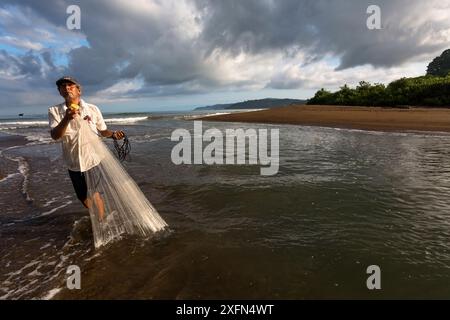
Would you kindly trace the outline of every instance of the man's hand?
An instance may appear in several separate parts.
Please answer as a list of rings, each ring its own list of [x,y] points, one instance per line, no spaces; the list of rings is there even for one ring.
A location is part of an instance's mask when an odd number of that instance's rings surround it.
[[[124,138],[125,134],[122,130],[114,131],[109,130],[105,130],[103,131],[99,131],[102,137],[109,138],[111,138],[115,140],[120,140]]]
[[[69,108],[66,111],[65,118],[70,121],[71,120],[72,120],[77,116],[75,115],[80,115],[80,110],[78,109],[76,110]]]
[[[113,132],[113,133],[111,137],[115,140],[120,140],[124,138],[125,134],[122,130],[117,131]]]

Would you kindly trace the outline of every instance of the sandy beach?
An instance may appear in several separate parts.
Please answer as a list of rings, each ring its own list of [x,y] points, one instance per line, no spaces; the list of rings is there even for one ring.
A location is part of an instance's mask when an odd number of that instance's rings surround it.
[[[200,120],[211,121],[286,124],[290,124],[344,128],[384,131],[405,131],[409,130],[450,132],[450,109],[424,108],[398,109],[394,108],[368,107],[328,106],[315,106],[294,105],[290,106],[259,111],[212,116],[203,118]]]

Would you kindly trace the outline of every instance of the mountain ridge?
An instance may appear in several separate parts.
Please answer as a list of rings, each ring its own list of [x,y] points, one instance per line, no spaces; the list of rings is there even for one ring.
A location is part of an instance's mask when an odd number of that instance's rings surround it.
[[[198,107],[193,110],[217,110],[240,109],[263,109],[279,107],[295,104],[305,104],[307,100],[295,99],[288,99],[266,98],[264,99],[252,100],[248,100],[241,102],[226,104],[219,104],[202,107]]]

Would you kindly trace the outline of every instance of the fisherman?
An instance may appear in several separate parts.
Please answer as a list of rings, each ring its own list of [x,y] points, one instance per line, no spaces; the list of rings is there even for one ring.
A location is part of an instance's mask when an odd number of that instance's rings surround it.
[[[65,102],[49,108],[48,113],[51,137],[55,140],[61,140],[63,153],[63,157],[68,168],[69,175],[78,198],[86,208],[90,208],[92,204],[92,199],[88,198],[85,172],[89,170],[94,170],[97,164],[88,159],[80,159],[80,147],[78,137],[78,128],[75,119],[79,117],[88,122],[91,129],[98,133],[103,137],[111,138],[115,140],[121,140],[125,135],[123,131],[112,131],[108,130],[101,112],[97,106],[87,103],[81,99],[82,88],[79,82],[71,76],[66,76],[56,80],[56,85],[60,95],[64,98]],[[99,192],[93,193],[93,200],[98,209],[99,215],[99,220],[102,221],[104,216],[104,204]]]

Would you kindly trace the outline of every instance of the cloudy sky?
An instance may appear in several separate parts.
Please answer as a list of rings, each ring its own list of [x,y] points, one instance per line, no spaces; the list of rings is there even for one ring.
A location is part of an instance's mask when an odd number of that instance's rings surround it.
[[[334,90],[345,83],[354,85],[362,80],[385,83],[404,76],[417,76],[425,73],[427,63],[450,46],[450,0],[181,0],[80,0],[0,0],[0,114],[15,114],[19,111],[45,113],[48,106],[61,102],[53,82],[62,75],[73,75],[83,84],[85,100],[98,104],[105,111],[174,110],[218,103],[222,103],[269,97],[308,98],[322,87]],[[68,30],[67,25],[67,6],[77,4],[81,11],[81,30]],[[367,9],[370,4],[380,6],[382,30],[369,30],[366,23],[369,16]]]

